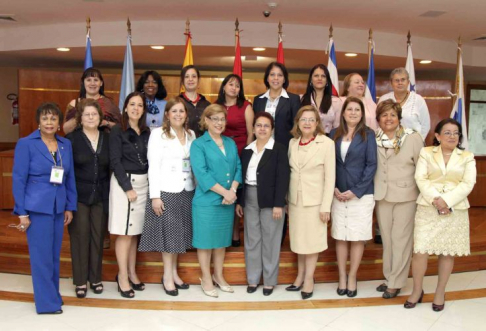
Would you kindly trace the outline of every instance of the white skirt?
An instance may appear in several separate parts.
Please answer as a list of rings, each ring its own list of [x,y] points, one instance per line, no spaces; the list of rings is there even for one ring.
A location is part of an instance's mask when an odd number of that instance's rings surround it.
[[[355,198],[345,202],[341,202],[335,198],[334,198],[331,211],[332,223],[331,235],[335,240],[352,241],[364,241],[372,239],[372,225],[373,213],[375,202],[372,193],[364,196],[361,199]]]
[[[119,185],[113,173],[110,183],[109,208],[109,222],[108,229],[111,234],[122,235],[138,235],[142,233],[145,215],[145,208],[148,192],[148,178],[147,174],[138,175],[134,174],[126,174],[129,178],[133,189],[137,194],[137,199],[133,202],[129,202],[126,194]]]

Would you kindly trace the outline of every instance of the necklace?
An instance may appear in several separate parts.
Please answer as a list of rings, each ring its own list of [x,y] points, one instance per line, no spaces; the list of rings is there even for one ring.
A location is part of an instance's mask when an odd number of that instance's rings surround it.
[[[447,154],[446,153],[442,154],[446,156],[451,156],[452,154],[452,152]]]
[[[199,94],[196,94],[196,98],[195,100],[191,100],[187,95],[185,92],[183,94],[184,98],[194,104],[196,104],[200,101],[200,97],[201,98]]]
[[[299,142],[299,146],[305,146],[309,144],[316,139],[315,138],[315,137],[312,138],[308,141],[304,143],[302,141],[302,136],[301,139]]]
[[[410,94],[411,93],[407,91],[407,92],[404,98],[400,101],[399,102],[400,106],[402,106],[407,100]],[[397,98],[395,95],[395,99],[397,100]]]

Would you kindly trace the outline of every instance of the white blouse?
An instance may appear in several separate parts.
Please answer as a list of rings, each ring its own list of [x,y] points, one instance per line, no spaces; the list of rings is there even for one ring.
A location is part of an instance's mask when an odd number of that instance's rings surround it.
[[[271,137],[262,150],[258,152],[256,144],[256,140],[249,144],[245,149],[249,149],[253,151],[253,153],[248,166],[246,173],[245,183],[249,185],[253,185],[253,186],[257,185],[257,171],[258,165],[266,149],[272,150],[275,142]]]

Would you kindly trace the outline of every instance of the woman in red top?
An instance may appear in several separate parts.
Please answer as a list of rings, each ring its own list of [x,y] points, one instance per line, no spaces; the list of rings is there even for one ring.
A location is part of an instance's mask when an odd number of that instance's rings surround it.
[[[223,81],[221,85],[216,103],[225,107],[227,111],[226,128],[223,134],[228,137],[232,138],[235,142],[237,146],[239,155],[241,155],[243,148],[254,140],[253,127],[254,112],[251,105],[245,98],[242,79],[237,74],[229,74]],[[233,231],[232,247],[240,247],[240,237],[239,228],[240,218],[236,215]]]

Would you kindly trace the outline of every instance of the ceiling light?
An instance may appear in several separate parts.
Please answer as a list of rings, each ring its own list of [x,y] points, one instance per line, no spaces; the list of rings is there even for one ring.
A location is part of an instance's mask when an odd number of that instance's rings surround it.
[[[262,47],[257,47],[253,48],[254,51],[258,51],[259,52],[267,50],[266,49]]]
[[[429,64],[433,62],[430,60],[422,60],[421,59],[420,64]]]
[[[345,56],[350,57],[355,57],[359,54],[355,53],[345,53]]]
[[[57,48],[57,51],[64,52],[66,52],[70,51],[70,48],[64,47],[59,47],[61,48]]]
[[[157,50],[161,50],[165,48],[164,46],[157,45],[155,46],[151,46],[151,48]]]

